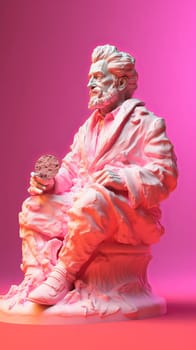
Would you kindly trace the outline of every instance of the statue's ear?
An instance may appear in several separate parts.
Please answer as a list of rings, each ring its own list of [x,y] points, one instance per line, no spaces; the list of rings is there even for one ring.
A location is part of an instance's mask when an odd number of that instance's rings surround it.
[[[128,78],[126,77],[121,77],[119,78],[118,79],[118,89],[119,91],[123,91],[127,86],[128,82]]]

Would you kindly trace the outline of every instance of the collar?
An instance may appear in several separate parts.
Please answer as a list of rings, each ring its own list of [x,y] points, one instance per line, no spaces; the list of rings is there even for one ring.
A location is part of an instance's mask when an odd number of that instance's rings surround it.
[[[117,107],[113,110],[114,111],[108,113],[103,117],[99,111],[100,110],[96,110],[95,113],[94,117],[96,122],[99,120],[109,121],[110,120],[114,120],[114,119],[116,116],[120,108],[120,106],[119,106]]]

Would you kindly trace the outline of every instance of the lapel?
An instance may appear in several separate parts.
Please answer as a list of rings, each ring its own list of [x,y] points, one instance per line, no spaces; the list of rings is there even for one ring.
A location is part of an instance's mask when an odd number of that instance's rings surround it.
[[[97,164],[99,160],[112,146],[115,142],[116,140],[119,136],[130,114],[135,108],[135,107],[140,105],[141,106],[145,104],[141,101],[137,99],[129,99],[124,102],[120,108],[116,116],[115,117],[114,121],[110,130],[108,133],[108,137],[103,142],[103,144],[99,151],[96,155],[92,163],[91,162],[91,167],[93,167]]]

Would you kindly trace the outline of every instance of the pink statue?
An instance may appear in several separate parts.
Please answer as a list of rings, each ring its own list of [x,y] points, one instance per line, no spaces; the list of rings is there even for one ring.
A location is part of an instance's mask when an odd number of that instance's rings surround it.
[[[166,135],[165,121],[147,110],[143,102],[132,97],[137,85],[137,75],[134,58],[128,54],[117,50],[113,45],[97,46],[93,51],[88,84],[90,98],[89,107],[93,112],[76,134],[70,151],[65,157],[56,176],[42,176],[36,172],[31,174],[29,191],[30,197],[24,202],[19,216],[20,226],[20,236],[22,240],[22,262],[21,266],[25,278],[20,285],[11,287],[7,295],[0,297],[0,315],[5,318],[11,316],[26,317],[26,321],[47,323],[51,320],[65,323],[75,319],[79,322],[90,319],[100,320],[104,316],[108,319],[133,319],[159,315],[165,313],[165,301],[161,298],[153,295],[147,279],[147,266],[151,258],[150,245],[159,241],[164,229],[160,222],[160,212],[159,205],[176,187],[177,176],[176,159],[171,142]]]

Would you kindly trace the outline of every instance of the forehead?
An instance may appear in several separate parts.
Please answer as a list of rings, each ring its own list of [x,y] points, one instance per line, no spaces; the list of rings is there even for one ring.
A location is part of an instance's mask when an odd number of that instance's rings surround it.
[[[90,65],[89,75],[94,75],[92,74],[99,73],[106,74],[108,73],[107,66],[107,62],[104,60],[100,60],[98,61],[94,63],[92,63],[91,67]]]

